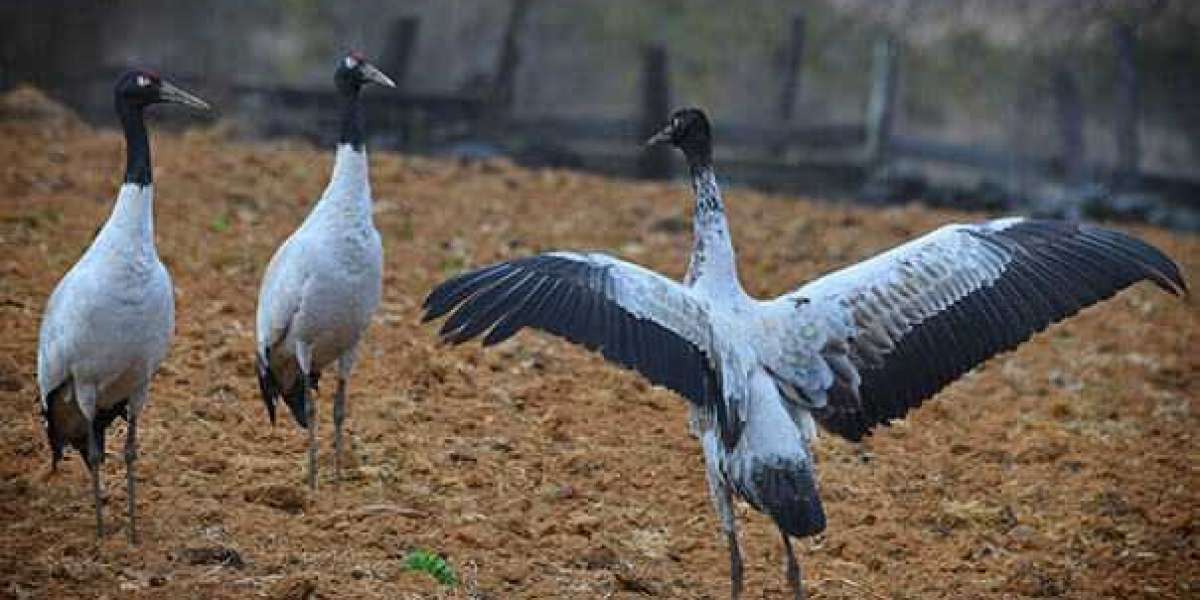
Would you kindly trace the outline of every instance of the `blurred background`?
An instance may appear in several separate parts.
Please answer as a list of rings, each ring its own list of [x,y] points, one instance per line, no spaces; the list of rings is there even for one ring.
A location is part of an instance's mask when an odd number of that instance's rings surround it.
[[[682,175],[682,166],[670,152],[644,152],[638,145],[677,105],[702,105],[714,120],[719,170],[729,183],[835,201],[857,201],[884,205],[914,201],[935,205],[1069,217],[1135,220],[1200,232],[1200,3],[1189,0],[825,0],[799,1],[481,0],[211,0],[207,2],[12,0],[0,4],[0,91],[31,83],[99,125],[113,126],[110,84],[120,70],[133,65],[153,67],[213,102],[222,125],[239,138],[299,138],[330,145],[336,134],[336,99],[331,82],[335,62],[346,50],[359,49],[399,83],[399,90],[372,89],[365,94],[372,148],[479,160],[506,157],[528,166],[574,168],[626,177],[667,178]]]

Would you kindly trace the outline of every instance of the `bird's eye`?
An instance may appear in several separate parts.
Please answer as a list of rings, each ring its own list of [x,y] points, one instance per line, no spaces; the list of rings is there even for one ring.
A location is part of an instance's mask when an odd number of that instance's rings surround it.
[[[347,68],[352,69],[358,66],[358,61],[354,57],[346,56],[344,63]]]
[[[145,87],[150,85],[150,79],[143,75],[139,75],[136,80],[136,84],[140,87]]]
[[[681,120],[677,117],[676,117],[672,119],[671,125],[673,128],[677,128],[681,126]]]

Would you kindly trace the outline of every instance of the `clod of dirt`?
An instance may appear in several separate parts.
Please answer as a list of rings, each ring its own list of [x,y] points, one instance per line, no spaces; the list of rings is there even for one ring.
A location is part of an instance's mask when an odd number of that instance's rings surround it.
[[[291,486],[280,484],[267,484],[247,490],[244,494],[244,499],[248,502],[264,505],[297,515],[307,507],[308,499],[304,491]]]
[[[628,573],[617,572],[614,575],[619,588],[623,591],[631,592],[649,596],[654,596],[659,595],[651,583],[632,574]]]
[[[610,569],[619,565],[619,559],[615,552],[607,546],[601,546],[590,548],[580,557],[581,566],[589,570],[599,570]]]
[[[316,575],[306,573],[288,577],[273,584],[268,591],[267,597],[277,600],[310,600],[316,596],[317,582]]]
[[[180,559],[191,565],[218,565],[240,569],[244,567],[245,563],[239,552],[231,548],[222,546],[187,548],[179,552]]]
[[[977,500],[958,502],[948,500],[942,502],[940,507],[939,524],[949,530],[970,527],[1007,531],[1016,525],[1016,518],[1009,506],[991,506]]]
[[[571,514],[568,521],[569,529],[573,532],[582,535],[590,535],[601,525],[602,521],[597,517],[587,513],[577,512]]]
[[[9,392],[20,392],[24,385],[17,375],[8,373],[0,370],[0,391]]]
[[[1071,576],[1060,568],[1052,565],[1036,563],[1022,562],[1017,565],[1011,582],[1019,593],[1030,596],[1043,598],[1064,596],[1071,588]]]
[[[425,519],[429,516],[426,512],[406,507],[393,504],[373,504],[364,506],[356,512],[354,516],[359,519],[370,517],[379,516],[395,515],[415,519]]]
[[[228,466],[228,461],[222,458],[216,457],[199,457],[192,462],[192,468],[198,471],[209,474],[219,474],[225,471]]]

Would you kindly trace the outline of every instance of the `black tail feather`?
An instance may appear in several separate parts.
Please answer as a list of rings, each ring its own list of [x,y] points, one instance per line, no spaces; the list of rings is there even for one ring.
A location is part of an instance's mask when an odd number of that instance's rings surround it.
[[[783,461],[777,464],[758,463],[753,469],[753,482],[755,494],[746,496],[756,508],[770,516],[785,533],[794,537],[805,537],[818,534],[826,528],[826,520],[811,464],[792,461]]]
[[[307,429],[309,425],[307,415],[307,408],[305,403],[304,384],[303,377],[297,377],[292,387],[284,396],[285,401],[291,413],[298,425],[302,428]]]
[[[105,455],[105,434],[107,429],[117,417],[126,418],[129,399],[124,399],[107,409],[98,409],[94,419],[90,425],[97,442],[98,454],[94,456],[88,455],[88,432],[86,422],[73,397],[65,397],[72,384],[68,381],[56,388],[48,395],[43,415],[48,441],[52,454],[52,468],[56,470],[58,462],[64,458],[65,447],[69,445],[79,451],[89,468],[93,469],[103,462]],[[64,417],[67,422],[59,422]]]
[[[275,404],[276,400],[280,395],[278,384],[270,370],[269,365],[269,359],[264,355],[270,352],[265,349],[262,354],[256,353],[255,358],[256,370],[261,396],[266,408],[272,427],[276,422],[276,408]]]
[[[302,393],[303,389],[301,385],[303,381],[303,377],[297,377],[296,382],[292,389],[289,393],[287,399],[289,407],[298,424],[303,428],[308,428],[307,406],[305,404],[305,398],[311,399],[311,395],[306,395]],[[308,388],[314,392],[318,390],[320,372],[309,373],[308,382]]]
[[[296,378],[285,392],[270,368],[269,350],[265,350],[260,354],[256,352],[256,370],[260,391],[272,426],[276,421],[276,403],[279,398],[283,399],[299,427],[307,429],[308,425],[307,414],[303,391],[304,379],[301,375]],[[308,379],[309,388],[315,391],[318,387],[319,373],[311,373]]]
[[[64,455],[64,447],[66,443],[66,437],[55,417],[55,412],[53,408],[57,402],[63,401],[62,396],[68,388],[67,383],[63,383],[49,393],[42,409],[42,413],[48,441],[52,454],[52,469],[56,470],[58,462],[62,460]]]

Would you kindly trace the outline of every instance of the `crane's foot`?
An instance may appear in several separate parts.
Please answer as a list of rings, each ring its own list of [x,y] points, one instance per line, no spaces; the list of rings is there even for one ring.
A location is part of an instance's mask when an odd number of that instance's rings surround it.
[[[789,536],[781,531],[784,543],[786,554],[786,573],[789,586],[792,591],[794,600],[804,600],[806,596],[803,586],[801,571],[795,556]]]

